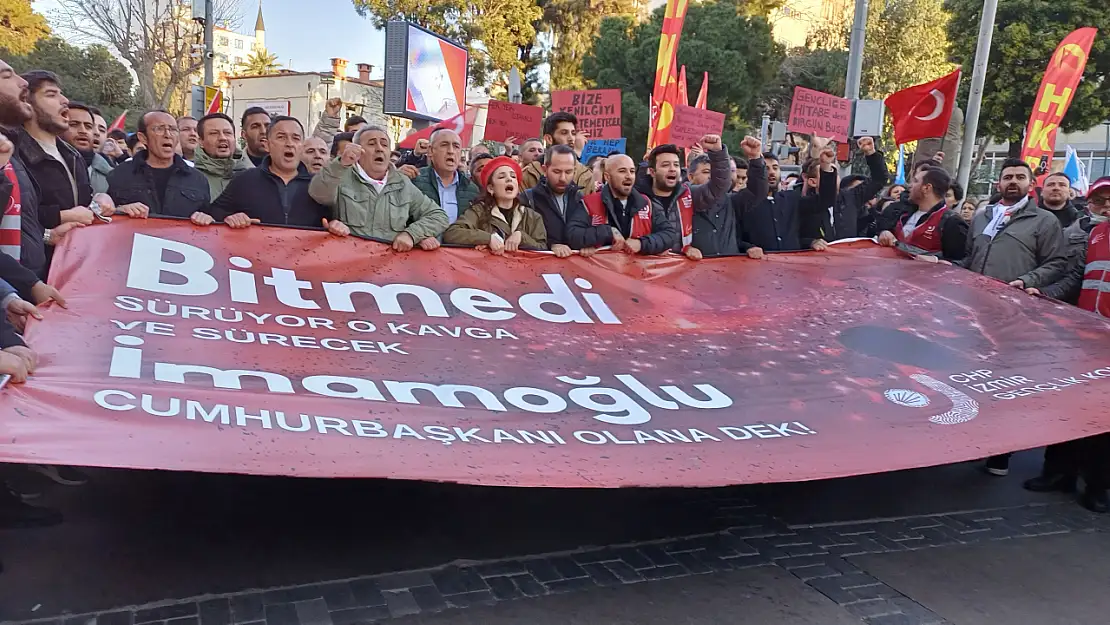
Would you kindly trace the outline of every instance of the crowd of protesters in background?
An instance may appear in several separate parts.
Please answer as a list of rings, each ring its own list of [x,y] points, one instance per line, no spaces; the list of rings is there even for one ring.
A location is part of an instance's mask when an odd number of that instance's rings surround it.
[[[866,163],[866,174],[840,176],[832,143],[812,136],[797,173],[784,177],[780,161],[750,136],[739,143],[741,156],[733,157],[718,135],[708,135],[688,150],[661,144],[640,160],[619,152],[580,162],[585,136],[573,114],[556,112],[544,121],[541,136],[494,147],[465,145],[454,129],[438,128],[409,151],[395,150],[388,130],[353,116],[340,123],[342,101],[330,99],[311,135],[294,117],[272,117],[261,108],[248,108],[237,120],[220,112],[195,119],[152,109],[137,116],[137,132],[108,131],[101,110],[65,98],[65,86],[49,70],[18,74],[0,60],[0,194],[8,207],[0,229],[0,305],[0,372],[18,384],[34,373],[38,358],[20,337],[29,317],[41,318],[37,306],[49,302],[65,307],[64,295],[45,282],[53,249],[73,230],[118,218],[178,217],[200,227],[250,228],[259,225],[321,228],[338,237],[356,236],[386,242],[398,253],[456,245],[474,246],[496,256],[526,250],[551,251],[556,257],[591,256],[602,248],[645,257],[679,253],[692,261],[733,255],[765,260],[769,252],[826,251],[834,242],[868,236],[924,262],[948,264],[998,279],[1016,288],[1110,316],[1109,274],[1088,269],[1110,260],[1110,177],[1097,180],[1082,199],[1065,173],[1052,173],[1039,182],[1025,161],[1004,161],[994,196],[970,198],[941,165],[942,154],[913,166],[906,184],[890,184],[886,159],[870,136],[854,143]],[[1086,486],[1080,502],[1092,511],[1107,512],[1110,442],[1106,435],[1049,447],[1042,475],[1025,483],[1031,491],[1076,490],[1079,477]],[[59,513],[26,503],[40,493],[29,476],[43,476],[62,485],[82,485],[88,478],[72,467],[2,465],[0,469],[0,527],[36,527],[61,522]],[[994,476],[1008,473],[1008,455],[988,459],[985,469]]]

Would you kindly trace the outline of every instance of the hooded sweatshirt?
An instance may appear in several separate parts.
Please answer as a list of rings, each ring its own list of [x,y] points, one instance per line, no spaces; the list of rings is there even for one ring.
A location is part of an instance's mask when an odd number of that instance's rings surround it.
[[[194,167],[205,176],[209,186],[211,200],[213,201],[221,195],[233,177],[239,173],[255,166],[245,153],[237,151],[229,158],[218,158],[207,155],[203,148],[198,146],[194,154]]]

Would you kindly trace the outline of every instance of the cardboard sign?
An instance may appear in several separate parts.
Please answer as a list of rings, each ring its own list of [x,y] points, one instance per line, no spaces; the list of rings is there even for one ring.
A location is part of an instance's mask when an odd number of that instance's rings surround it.
[[[797,86],[794,92],[788,125],[788,129],[792,132],[807,134],[813,134],[843,142],[847,141],[850,129],[851,105],[849,100],[829,94]]]
[[[488,111],[486,121],[484,139],[492,141],[504,141],[510,137],[516,137],[519,143],[528,138],[538,137],[542,129],[543,111],[542,107],[491,100],[488,104]]]
[[[616,89],[577,91],[556,91],[551,94],[553,112],[570,112],[578,118],[577,131],[588,131],[590,138],[609,139],[621,138],[621,91]]]
[[[724,126],[725,114],[684,105],[680,105],[675,108],[675,114],[670,129],[670,142],[679,147],[689,147],[696,144],[707,134],[721,134]]]
[[[618,138],[616,139],[594,139],[587,141],[583,149],[580,159],[582,163],[587,163],[592,157],[599,156],[605,157],[614,152],[625,153],[627,142],[626,138]]]

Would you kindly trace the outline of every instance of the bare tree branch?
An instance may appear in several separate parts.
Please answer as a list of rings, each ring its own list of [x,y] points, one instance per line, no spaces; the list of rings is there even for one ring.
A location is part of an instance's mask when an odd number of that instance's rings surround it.
[[[192,45],[203,41],[202,29],[191,17],[191,6],[179,0],[57,0],[58,8],[52,12],[53,21],[70,40],[80,43],[101,43],[112,49],[136,74],[140,101],[148,108],[163,108],[169,105],[175,93],[187,88],[191,79],[203,66],[203,59],[191,57]],[[242,21],[242,0],[213,0],[214,22],[230,29],[238,28]]]

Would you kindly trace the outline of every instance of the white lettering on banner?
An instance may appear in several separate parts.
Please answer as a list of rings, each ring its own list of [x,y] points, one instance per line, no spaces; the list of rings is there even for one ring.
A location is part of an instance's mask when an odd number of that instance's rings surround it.
[[[580,379],[565,376],[556,377],[558,381],[575,387],[566,394],[572,403],[595,413],[592,417],[601,422],[617,425],[639,425],[649,422],[652,415],[638,403],[634,396],[642,399],[650,405],[679,403],[694,409],[718,409],[732,406],[732,399],[710,384],[693,384],[693,388],[706,398],[694,397],[678,386],[664,385],[658,389],[675,402],[666,399],[631,375],[622,374],[615,376],[633,395],[617,388],[600,387],[601,377],[591,376]],[[293,394],[298,392],[290,378],[275,372],[244,369],[225,369],[197,364],[154,362],[149,368],[144,365],[143,352],[144,338],[128,335],[115,336],[108,377],[127,379],[142,379],[144,369],[153,369],[153,381],[180,384],[195,384],[204,379],[217,389],[242,390],[244,379],[262,382],[270,393]],[[465,408],[459,395],[469,395],[488,411],[499,412],[508,410],[494,392],[477,386],[460,384],[381,380],[381,384],[395,403],[419,404],[430,395],[443,407]],[[312,394],[334,398],[387,401],[375,381],[354,377],[337,377],[316,375],[300,380],[300,387]],[[546,390],[529,387],[511,387],[501,393],[506,403],[526,412],[549,414],[562,411],[569,405],[562,397]],[[238,419],[253,418],[270,422],[267,413],[251,416],[237,415]],[[542,398],[542,402],[526,401],[526,397]]]
[[[414,426],[405,423],[389,424],[381,422],[300,413],[293,415],[280,410],[218,404],[205,405],[190,398],[157,396],[147,393],[138,395],[122,390],[105,389],[96,392],[93,397],[96,404],[111,411],[140,411],[159,418],[178,417],[194,422],[246,428],[257,428],[315,435],[328,435],[360,438],[406,440],[437,443],[446,446],[457,444],[568,445],[568,440],[554,430],[537,430],[470,427],[465,428],[441,425]],[[797,421],[776,424],[771,422],[739,426],[720,426],[713,430],[717,435],[698,428],[612,431],[577,430],[571,434],[571,440],[590,445],[648,445],[690,444],[703,442],[754,441],[763,438],[777,438],[816,435],[816,431]]]
[[[369,296],[381,315],[405,315],[401,302],[417,302],[424,315],[431,317],[449,317],[442,295],[423,285],[324,282],[317,288],[312,282],[299,279],[294,270],[272,267],[269,276],[263,276],[263,284],[273,288],[275,297],[284,305],[301,310],[318,310],[322,305],[304,294],[321,293],[328,309],[340,312],[360,312],[355,295]],[[130,289],[183,296],[208,296],[220,290],[222,284],[211,274],[216,262],[204,249],[177,241],[135,233],[126,283]],[[593,285],[581,277],[574,280],[589,311],[580,303],[574,291],[561,274],[542,274],[548,291],[522,294],[516,301],[520,311],[536,319],[552,323],[617,324],[621,322],[600,296],[589,292]],[[493,293],[474,288],[460,288],[452,291],[447,297],[458,311],[475,318],[490,321],[502,321],[518,316],[509,301]],[[251,269],[254,265],[246,258],[232,257],[227,261],[238,269],[228,269],[227,292],[233,302],[255,304],[259,302],[256,275],[240,269]],[[147,311],[168,317],[178,313],[176,305],[170,304],[163,308],[148,304]],[[117,306],[130,311],[137,302],[117,299]],[[183,258],[180,262],[165,259],[168,251]],[[230,316],[219,320],[228,321],[236,317]]]

